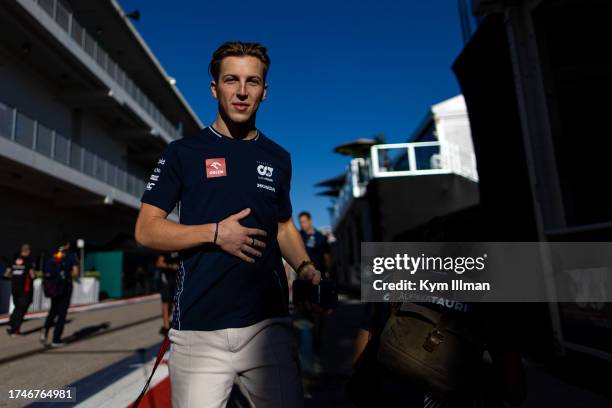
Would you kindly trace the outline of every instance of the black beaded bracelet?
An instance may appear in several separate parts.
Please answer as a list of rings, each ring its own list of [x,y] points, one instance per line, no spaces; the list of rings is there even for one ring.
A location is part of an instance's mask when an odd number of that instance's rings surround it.
[[[213,244],[216,244],[217,239],[218,235],[218,231],[219,223],[217,222],[215,227],[215,231],[214,236]]]
[[[314,262],[313,262],[309,260],[305,260],[300,264],[296,270],[296,272],[299,276],[299,274],[303,268],[309,265],[315,266]]]

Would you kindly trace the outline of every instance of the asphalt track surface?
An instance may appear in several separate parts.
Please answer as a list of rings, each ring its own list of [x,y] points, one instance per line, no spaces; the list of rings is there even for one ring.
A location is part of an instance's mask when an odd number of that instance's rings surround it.
[[[16,407],[28,405],[31,401],[8,400],[8,391],[12,389],[58,389],[77,382],[120,361],[133,356],[142,356],[142,363],[147,362],[151,352],[163,340],[158,333],[161,324],[159,299],[155,297],[144,302],[77,313],[69,313],[64,332],[65,338],[68,342],[65,347],[57,349],[43,347],[39,340],[39,330],[44,323],[43,319],[26,320],[22,327],[22,336],[12,337],[0,332],[0,407]],[[81,401],[80,390],[77,388],[77,401]],[[73,405],[65,403],[61,406]]]

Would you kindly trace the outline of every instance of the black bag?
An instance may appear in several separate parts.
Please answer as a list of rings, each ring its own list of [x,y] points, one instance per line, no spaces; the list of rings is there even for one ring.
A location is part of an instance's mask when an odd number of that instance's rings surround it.
[[[58,297],[64,294],[67,286],[67,275],[65,262],[62,260],[58,262],[55,258],[51,258],[46,261],[43,273],[43,282],[42,282],[44,294],[47,297],[51,298]]]

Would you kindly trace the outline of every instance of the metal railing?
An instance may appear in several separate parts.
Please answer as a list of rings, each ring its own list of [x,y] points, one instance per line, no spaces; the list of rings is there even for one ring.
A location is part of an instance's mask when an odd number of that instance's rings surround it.
[[[172,124],[119,66],[91,36],[66,8],[57,0],[33,0],[45,13],[49,15],[68,36],[95,61],[97,65],[101,68],[129,95],[147,112],[152,119],[174,139],[180,138],[179,130],[172,125]]]
[[[475,156],[462,151],[459,147],[448,143],[442,144],[438,142],[417,142],[413,143],[383,144],[371,146],[370,157],[352,159],[345,173],[346,177],[344,184],[333,206],[331,225],[335,228],[344,215],[353,200],[365,195],[369,181],[374,178],[412,176],[455,173],[461,175],[474,181],[478,181]]]
[[[455,173],[477,182],[478,178],[475,156],[471,148],[466,148],[453,143],[427,142],[418,142],[414,143],[406,143],[375,145],[371,147],[372,177],[387,177],[434,174]]]
[[[372,177],[387,177],[449,173],[450,171],[443,159],[440,151],[441,147],[439,142],[419,142],[415,143],[406,143],[375,145],[371,147]]]
[[[95,179],[139,198],[144,191],[146,184],[140,179],[67,138],[61,134],[14,108],[0,102],[0,137],[4,137],[17,143],[57,162],[70,167]]]

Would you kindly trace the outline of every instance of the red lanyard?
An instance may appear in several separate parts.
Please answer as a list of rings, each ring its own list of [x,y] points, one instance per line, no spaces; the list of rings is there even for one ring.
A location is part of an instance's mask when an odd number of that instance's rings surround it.
[[[136,408],[138,407],[148,388],[153,376],[165,353],[170,343],[169,337],[166,335],[161,345],[152,371],[139,396],[134,403],[131,408]]]

